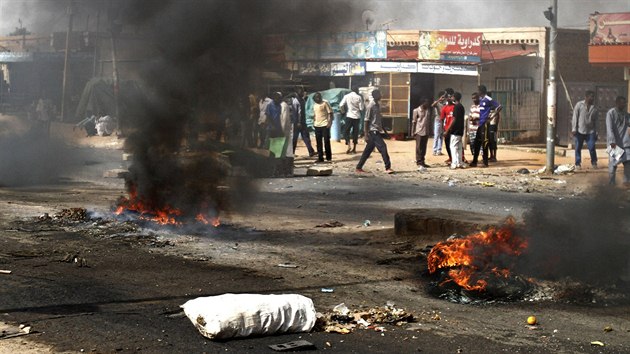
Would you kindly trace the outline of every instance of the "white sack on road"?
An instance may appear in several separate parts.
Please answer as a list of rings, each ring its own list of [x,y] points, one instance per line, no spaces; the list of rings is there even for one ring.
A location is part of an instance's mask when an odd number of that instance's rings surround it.
[[[312,300],[304,296],[295,294],[270,295],[250,294],[225,294],[221,295],[199,298],[188,301],[182,306],[186,315],[203,335],[211,339],[220,339],[293,332],[309,332],[313,327],[316,320],[316,313]]]

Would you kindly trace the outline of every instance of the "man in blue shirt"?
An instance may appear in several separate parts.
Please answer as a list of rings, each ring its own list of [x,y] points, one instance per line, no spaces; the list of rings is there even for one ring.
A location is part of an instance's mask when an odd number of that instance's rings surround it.
[[[267,122],[267,129],[268,137],[273,138],[279,137],[283,136],[283,133],[280,119],[281,109],[282,95],[278,92],[274,92],[271,96],[272,102],[268,104],[266,108]]]
[[[491,111],[495,111],[497,114],[501,111],[502,107],[499,103],[487,95],[487,89],[485,85],[478,85],[478,95],[480,100],[479,105],[480,112],[479,115],[479,124],[474,145],[474,154],[472,163],[468,166],[473,167],[477,166],[479,152],[482,150],[483,166],[488,167],[488,151],[489,135],[488,133],[489,119]]]

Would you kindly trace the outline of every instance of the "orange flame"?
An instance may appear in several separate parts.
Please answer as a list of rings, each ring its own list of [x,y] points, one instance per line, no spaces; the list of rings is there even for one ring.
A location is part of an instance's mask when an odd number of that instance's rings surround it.
[[[207,225],[210,224],[215,227],[221,226],[220,225],[221,223],[219,217],[214,217],[209,220],[202,214],[200,212],[195,218],[196,220],[202,223]]]
[[[138,197],[136,189],[132,186],[129,191],[129,198],[121,197],[119,200],[118,205],[115,211],[115,215],[119,215],[126,211],[132,211],[139,214],[138,218],[140,219],[152,221],[162,225],[179,225],[183,224],[179,220],[183,213],[182,211],[167,204],[161,207],[151,207],[140,198]],[[209,222],[201,213],[196,216],[196,220],[205,224],[211,224],[216,227],[220,224],[218,217],[213,218]]]
[[[448,269],[449,278],[445,282],[452,281],[467,290],[480,291],[485,290],[488,282],[484,279],[491,275],[497,277],[510,277],[510,270],[506,266],[505,261],[514,262],[519,255],[527,248],[527,241],[514,235],[514,221],[511,217],[506,222],[504,226],[498,229],[493,228],[459,239],[441,242],[434,246],[427,258],[429,273],[434,273],[439,269]],[[495,264],[500,260],[501,265]]]

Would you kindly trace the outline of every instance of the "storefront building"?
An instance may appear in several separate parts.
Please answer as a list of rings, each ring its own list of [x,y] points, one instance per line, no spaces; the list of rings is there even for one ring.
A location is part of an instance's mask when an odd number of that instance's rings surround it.
[[[293,79],[306,80],[310,77],[327,78],[338,85],[349,87],[356,84],[378,87],[383,94],[382,106],[390,134],[407,135],[410,131],[411,112],[426,97],[434,99],[439,91],[449,87],[462,93],[464,107],[470,107],[472,94],[480,83],[486,85],[494,98],[504,106],[499,135],[507,141],[542,142],[545,136],[545,107],[548,58],[549,29],[544,27],[522,28],[461,29],[438,31],[382,31],[336,34],[309,34],[276,36],[274,60],[290,72]],[[618,70],[589,66],[586,48],[589,32],[585,30],[562,30],[558,30],[558,69],[562,83],[557,94],[571,98],[558,97],[558,139],[561,144],[568,142],[566,128],[570,123],[570,108],[584,83],[604,89],[619,86]]]

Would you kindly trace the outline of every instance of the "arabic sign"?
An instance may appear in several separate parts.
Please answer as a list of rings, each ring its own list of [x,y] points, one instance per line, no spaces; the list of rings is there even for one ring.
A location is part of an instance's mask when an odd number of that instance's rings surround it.
[[[329,63],[321,62],[300,62],[298,65],[298,71],[300,75],[307,76],[361,76],[366,74],[366,67],[365,62],[327,62]]]
[[[449,65],[433,63],[418,63],[418,68],[417,72],[421,73],[444,74],[452,75],[473,76],[478,76],[477,66],[473,65]]]
[[[624,13],[612,13],[596,14],[590,15],[589,21],[590,37],[590,44],[630,44],[630,12]]]
[[[421,31],[418,46],[418,59],[423,60],[447,61],[452,62],[480,62],[482,39],[482,33],[478,32],[455,32],[433,31],[431,32]]]
[[[287,35],[285,38],[285,60],[311,60],[360,59],[385,59],[387,54],[386,31],[374,31],[372,32],[353,32],[331,33],[300,33]]]
[[[366,62],[366,71],[369,72],[417,72],[417,63],[413,62]]]
[[[0,52],[0,62],[6,63],[13,62],[32,62],[33,60],[33,53],[29,52]]]

